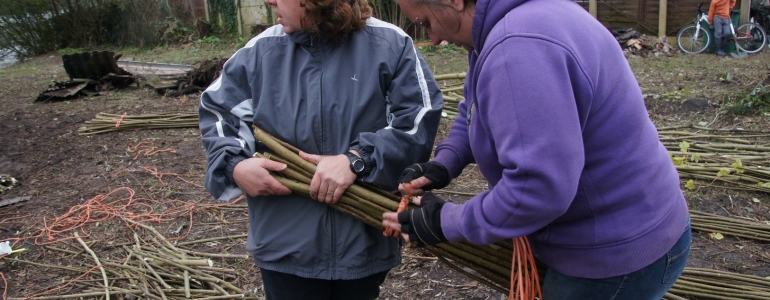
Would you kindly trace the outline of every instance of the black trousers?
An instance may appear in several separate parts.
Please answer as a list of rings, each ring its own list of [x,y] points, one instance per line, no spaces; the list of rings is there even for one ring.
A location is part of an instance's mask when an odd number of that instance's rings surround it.
[[[261,269],[262,277],[267,300],[353,300],[373,300],[377,298],[380,292],[380,285],[385,281],[388,271],[374,274],[360,279],[350,280],[330,280],[307,278],[289,274]]]

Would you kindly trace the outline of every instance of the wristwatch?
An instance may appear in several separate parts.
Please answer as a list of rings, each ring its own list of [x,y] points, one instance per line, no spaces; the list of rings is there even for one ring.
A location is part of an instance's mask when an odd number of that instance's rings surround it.
[[[350,162],[350,168],[353,173],[358,177],[360,177],[365,168],[365,163],[363,159],[350,152],[346,152],[346,156],[349,158]]]

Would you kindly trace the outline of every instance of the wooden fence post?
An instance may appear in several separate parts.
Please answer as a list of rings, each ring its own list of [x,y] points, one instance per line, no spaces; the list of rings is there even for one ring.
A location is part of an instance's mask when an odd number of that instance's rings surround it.
[[[748,22],[750,15],[749,16],[750,12],[751,1],[749,0],[741,0],[740,4],[741,10],[741,14],[739,20],[739,24],[745,23]]]
[[[658,35],[660,37],[662,37],[666,36],[667,28],[667,0],[660,0],[659,9],[659,14]]]
[[[598,19],[598,13],[597,4],[597,0],[589,0],[589,12],[593,17]]]

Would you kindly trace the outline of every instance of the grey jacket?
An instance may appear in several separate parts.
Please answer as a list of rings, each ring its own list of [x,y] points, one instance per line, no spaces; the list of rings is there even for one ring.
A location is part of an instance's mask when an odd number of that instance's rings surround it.
[[[221,200],[230,200],[243,193],[232,181],[232,170],[235,164],[257,152],[267,151],[267,147],[254,141],[252,124],[308,153],[326,155],[336,155],[346,152],[354,146],[375,165],[373,171],[361,180],[395,191],[399,173],[410,164],[428,159],[434,142],[443,103],[440,91],[427,65],[414,47],[412,40],[399,28],[371,17],[366,28],[350,34],[342,44],[333,44],[302,31],[286,35],[280,25],[273,26],[251,40],[225,63],[223,73],[202,95],[199,109],[202,138],[208,161],[205,186],[212,195]],[[356,279],[387,270],[400,263],[400,243],[398,239],[384,237],[382,232],[314,200],[292,193],[288,196],[248,197],[250,225],[247,246],[260,268],[311,278],[332,279]]]

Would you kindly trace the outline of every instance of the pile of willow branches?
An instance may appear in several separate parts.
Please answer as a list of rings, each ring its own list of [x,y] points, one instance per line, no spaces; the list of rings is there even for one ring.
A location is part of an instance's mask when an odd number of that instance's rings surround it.
[[[152,232],[151,241],[143,241],[134,233],[135,244],[130,247],[123,245],[127,258],[120,260],[113,260],[98,256],[80,237],[75,229],[75,237],[89,255],[95,262],[96,267],[90,270],[61,266],[53,266],[17,259],[11,259],[18,262],[79,272],[85,275],[98,268],[101,280],[72,280],[87,287],[76,294],[63,294],[52,296],[35,295],[23,298],[32,300],[97,298],[104,299],[158,299],[162,300],[211,299],[258,299],[251,290],[244,291],[230,283],[244,272],[239,270],[215,267],[212,260],[201,256],[218,257],[225,257],[224,254],[204,253],[181,249],[175,246],[152,227],[124,218],[123,220],[133,225],[141,227]],[[249,259],[246,255],[227,255],[228,258]],[[44,294],[52,293],[65,286],[46,291]],[[77,254],[77,252],[67,251],[68,253]],[[8,300],[18,300],[13,297]],[[61,251],[65,250],[51,248]]]

